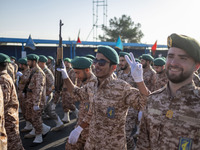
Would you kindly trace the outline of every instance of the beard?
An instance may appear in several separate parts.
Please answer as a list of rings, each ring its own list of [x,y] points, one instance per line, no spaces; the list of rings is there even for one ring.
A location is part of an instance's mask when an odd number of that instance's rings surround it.
[[[180,83],[184,81],[190,77],[193,73],[191,70],[186,72],[185,72],[183,71],[185,70],[181,69],[180,68],[181,72],[179,75],[172,73],[170,75],[169,70],[170,67],[168,67],[167,71],[166,69],[166,74],[169,80],[173,83]]]
[[[141,66],[144,68],[148,67],[147,66],[147,64],[146,61],[144,65]]]
[[[127,64],[123,67],[121,67],[121,70],[126,70],[128,66]]]

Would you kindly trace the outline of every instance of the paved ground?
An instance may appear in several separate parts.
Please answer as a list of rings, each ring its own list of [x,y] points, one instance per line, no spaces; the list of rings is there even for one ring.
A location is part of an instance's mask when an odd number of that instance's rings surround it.
[[[76,121],[75,114],[73,113],[70,114],[71,122],[64,125],[66,126],[60,131],[56,132],[49,132],[47,136],[43,139],[43,143],[41,145],[37,145],[39,146],[33,148],[29,147],[34,139],[25,139],[23,138],[26,133],[20,133],[20,134],[24,148],[27,150],[65,150],[65,147],[66,139],[69,135],[70,133],[73,129],[76,123]],[[56,111],[57,113],[60,117],[62,119],[64,115],[61,104],[58,104],[56,108]],[[44,123],[52,127],[56,126],[55,125],[54,121],[50,120],[43,120]],[[20,113],[20,129],[22,129],[25,125],[25,121]],[[75,105],[78,106],[78,104]]]

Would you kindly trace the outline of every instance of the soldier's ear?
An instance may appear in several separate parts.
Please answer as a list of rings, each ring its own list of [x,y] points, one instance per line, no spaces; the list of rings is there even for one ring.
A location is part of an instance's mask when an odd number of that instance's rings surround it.
[[[115,70],[116,70],[117,66],[118,65],[112,65],[112,69]]]
[[[86,68],[85,71],[87,73],[89,73],[90,69],[88,68]]]

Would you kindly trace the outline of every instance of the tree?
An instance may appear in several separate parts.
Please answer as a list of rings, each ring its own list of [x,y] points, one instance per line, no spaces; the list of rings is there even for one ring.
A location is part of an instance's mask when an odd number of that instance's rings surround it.
[[[141,28],[141,24],[139,23],[135,24],[132,20],[130,16],[122,15],[122,17],[118,19],[119,18],[114,17],[114,18],[109,20],[109,27],[103,26],[102,29],[104,31],[105,35],[101,36],[102,35],[99,35],[99,39],[102,41],[117,41],[118,36],[121,36],[121,38],[123,42],[132,43],[139,43],[141,39],[144,35],[140,29]]]

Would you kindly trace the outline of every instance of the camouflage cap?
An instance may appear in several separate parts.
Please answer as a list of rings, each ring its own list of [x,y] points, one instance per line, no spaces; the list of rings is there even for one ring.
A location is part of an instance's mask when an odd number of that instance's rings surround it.
[[[149,54],[143,54],[141,58],[142,59],[150,61],[153,61],[155,59]]]
[[[16,57],[12,56],[10,56],[10,58],[16,60]]]
[[[155,59],[154,60],[154,65],[157,66],[161,66],[165,65],[166,62],[167,61],[162,58],[157,58]]]
[[[27,58],[21,58],[17,61],[21,64],[27,65]]]
[[[64,58],[64,61],[68,61],[66,62],[71,63],[71,59],[69,58]]]
[[[38,61],[39,60],[39,56],[35,54],[31,54],[27,55],[27,60],[34,60]]]
[[[98,46],[97,51],[97,53],[101,53],[102,54],[114,64],[119,64],[119,57],[117,53],[114,49],[109,46]]]
[[[0,63],[7,63],[5,62],[11,63],[10,57],[8,55],[1,53],[0,54]]]
[[[92,63],[91,59],[90,59],[86,57],[79,57],[77,58],[72,60],[71,63],[73,68],[76,69],[82,69],[91,68],[89,67],[93,64]]]
[[[48,59],[53,60],[55,59],[51,56],[47,56]]]
[[[119,57],[124,57],[126,54],[130,59],[130,54],[126,52],[119,52]]]
[[[179,48],[183,50],[195,60],[195,61],[200,62],[200,45],[198,41],[197,41],[193,38],[183,35],[179,35],[175,33],[172,34],[168,37],[167,42],[168,48],[174,47]]]
[[[48,60],[48,58],[47,57],[43,55],[39,55],[39,62],[47,62]]]

